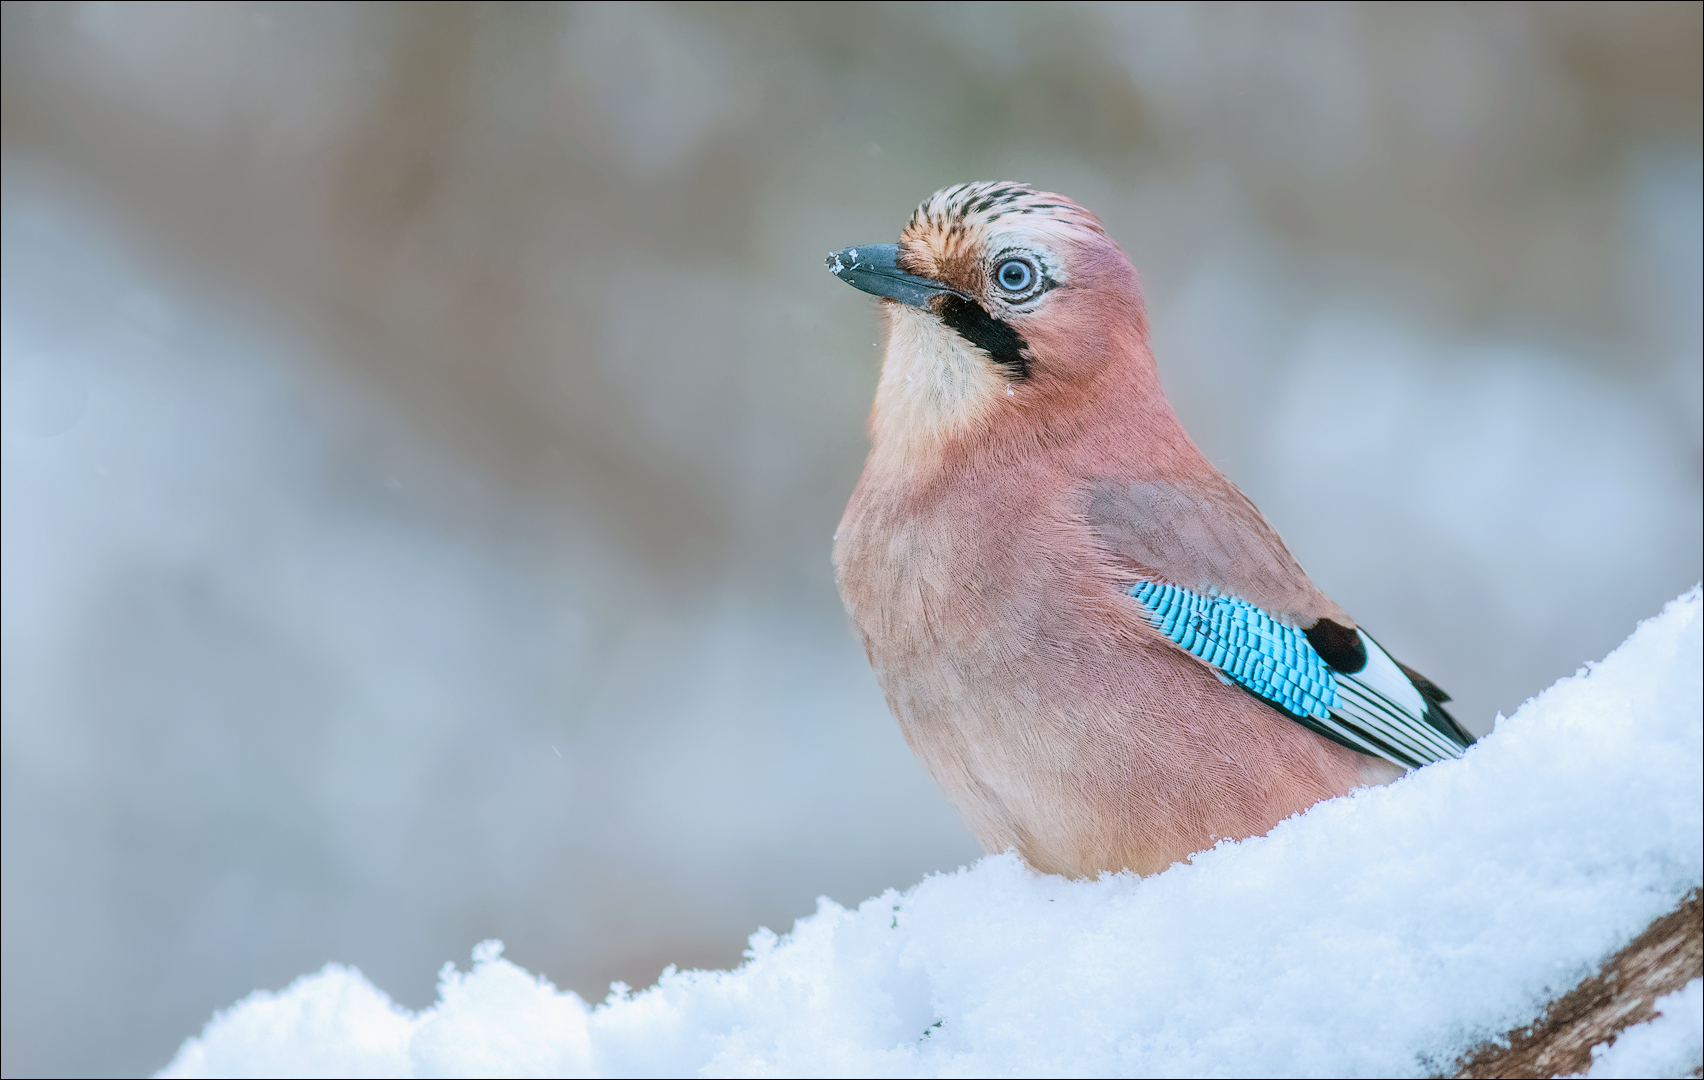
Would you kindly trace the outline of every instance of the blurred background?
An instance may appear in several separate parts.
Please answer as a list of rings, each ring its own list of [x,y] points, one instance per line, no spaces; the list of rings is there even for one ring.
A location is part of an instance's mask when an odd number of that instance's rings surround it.
[[[876,368],[876,306],[820,269],[827,250],[894,238],[918,200],[953,181],[1012,178],[1068,194],[1099,213],[1144,274],[1162,377],[1199,444],[1262,507],[1318,582],[1399,656],[1448,688],[1474,731],[1617,642],[1700,576],[1700,6],[1696,4],[1148,5],[5,4],[3,36],[3,1067],[7,1076],[142,1073],[161,1066],[214,1009],[339,959],[413,1008],[431,1001],[438,966],[497,936],[515,961],[595,1000],[612,980],[648,985],[665,964],[729,966],[760,923],[783,931],[823,893],[846,905],[975,859],[977,849],[903,743],[843,616],[829,566],[830,537],[861,466]]]

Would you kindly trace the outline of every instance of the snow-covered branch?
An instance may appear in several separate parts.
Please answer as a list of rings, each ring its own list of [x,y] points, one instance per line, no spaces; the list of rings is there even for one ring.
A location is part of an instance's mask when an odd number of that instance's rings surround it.
[[[1697,890],[1704,878],[1704,699],[1700,592],[1696,588],[1640,627],[1614,654],[1532,699],[1460,760],[1427,767],[1394,784],[1323,803],[1259,838],[1220,845],[1156,876],[1077,881],[1036,875],[1010,854],[845,908],[825,899],[784,938],[761,930],[736,971],[665,971],[655,986],[635,993],[619,988],[595,1007],[504,960],[497,942],[481,946],[468,973],[445,966],[437,1004],[417,1014],[397,1007],[353,970],[332,965],[276,994],[256,993],[215,1018],[166,1068],[163,1076],[322,1075],[933,1075],[1396,1076],[1461,1075],[1540,1075],[1590,1068],[1592,1075],[1687,1075],[1702,1056]]]
[[[1675,910],[1657,920],[1589,978],[1551,1004],[1540,1020],[1469,1053],[1454,1076],[1461,1080],[1488,1080],[1492,1078],[1546,1078],[1592,1071],[1592,1075],[1656,1075],[1651,1054],[1642,1054],[1632,1069],[1614,1067],[1632,1049],[1665,1052],[1682,1070],[1696,1062],[1698,1017],[1704,1006],[1696,983],[1704,973],[1704,908],[1699,890],[1694,890]],[[1594,1069],[1594,1047],[1607,1067]],[[1674,1045],[1646,1046],[1656,1036]],[[1695,1029],[1687,1045],[1688,1028]]]

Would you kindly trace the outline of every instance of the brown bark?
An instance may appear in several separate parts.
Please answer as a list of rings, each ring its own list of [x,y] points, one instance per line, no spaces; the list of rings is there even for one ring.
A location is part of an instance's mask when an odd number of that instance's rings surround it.
[[[1543,1017],[1526,1027],[1510,1032],[1503,1041],[1484,1044],[1461,1058],[1454,1078],[1541,1078],[1582,1073],[1591,1066],[1591,1047],[1613,1039],[1625,1028],[1653,1018],[1655,998],[1683,988],[1692,979],[1704,974],[1704,911],[1700,891],[1695,889],[1671,912],[1652,923],[1642,934],[1603,965],[1603,969],[1551,1004]]]

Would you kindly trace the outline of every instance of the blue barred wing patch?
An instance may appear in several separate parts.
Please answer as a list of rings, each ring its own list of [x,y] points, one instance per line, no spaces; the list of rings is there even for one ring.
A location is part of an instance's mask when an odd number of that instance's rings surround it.
[[[1149,623],[1182,648],[1208,662],[1238,684],[1295,715],[1326,721],[1337,704],[1337,683],[1331,671],[1300,630],[1275,621],[1260,608],[1235,597],[1209,596],[1167,583],[1140,582],[1131,589],[1131,595],[1142,604]]]
[[[1328,666],[1301,630],[1280,623],[1263,610],[1237,597],[1208,595],[1162,582],[1140,582],[1129,589],[1147,621],[1172,642],[1217,670],[1222,678],[1279,707],[1308,729],[1359,752],[1382,757],[1408,768],[1460,756],[1472,741],[1436,703],[1426,701],[1405,671],[1365,631],[1357,631],[1367,654],[1365,664],[1356,672],[1335,671]]]

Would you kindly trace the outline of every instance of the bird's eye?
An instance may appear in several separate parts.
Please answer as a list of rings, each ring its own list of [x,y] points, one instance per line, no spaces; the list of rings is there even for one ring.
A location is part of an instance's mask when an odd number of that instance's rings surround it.
[[[1010,292],[1022,292],[1028,289],[1035,279],[1035,271],[1029,263],[1020,259],[1009,259],[1000,264],[996,272],[996,280],[1001,287]]]

